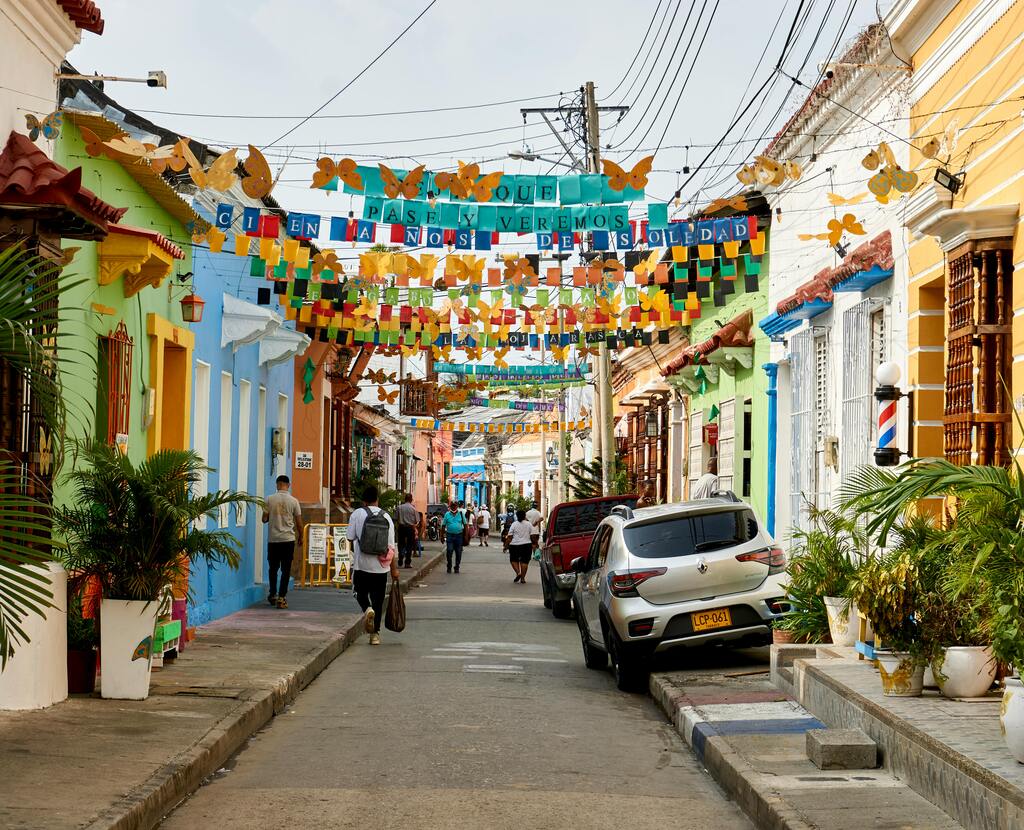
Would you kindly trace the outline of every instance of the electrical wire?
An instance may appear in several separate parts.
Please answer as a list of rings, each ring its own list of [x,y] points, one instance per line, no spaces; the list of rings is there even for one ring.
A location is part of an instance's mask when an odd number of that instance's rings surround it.
[[[604,96],[598,100],[605,101],[612,97],[630,75],[637,60],[644,51],[644,45],[649,34],[658,15],[663,0],[658,0],[656,7],[650,19],[646,30],[643,36],[638,40],[638,47],[630,64],[622,78],[611,92]]]
[[[319,107],[277,138],[267,144],[263,145],[263,148],[271,147],[294,132],[328,106],[357,81],[377,63],[438,1],[431,0],[425,8],[380,52],[358,73],[346,84]]]

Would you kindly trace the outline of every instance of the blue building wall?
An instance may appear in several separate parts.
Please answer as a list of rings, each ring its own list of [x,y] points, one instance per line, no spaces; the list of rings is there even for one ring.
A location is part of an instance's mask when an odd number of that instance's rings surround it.
[[[263,493],[269,495],[276,490],[275,479],[280,474],[290,475],[290,453],[275,459],[271,453],[271,434],[274,427],[283,426],[290,435],[293,409],[293,360],[271,368],[259,365],[259,343],[246,344],[233,353],[231,344],[221,348],[223,297],[225,291],[251,303],[256,303],[256,289],[266,283],[249,275],[249,259],[225,252],[215,254],[196,246],[193,263],[195,291],[206,301],[202,323],[191,328],[196,334],[194,361],[210,364],[208,450],[206,455],[209,467],[218,468],[220,455],[221,372],[231,373],[231,465],[227,472],[216,469],[209,474],[208,487],[210,491],[229,488],[257,494],[258,453],[261,442],[258,434],[260,386],[266,389],[266,413]],[[203,563],[194,564],[190,577],[192,597],[188,613],[190,625],[201,624],[234,612],[261,600],[266,594],[266,526],[263,530],[261,550],[257,550],[257,523],[261,522],[261,511],[249,507],[243,525],[238,524],[233,510],[229,512],[226,528],[241,542],[241,563],[237,571],[223,566],[212,568]],[[238,466],[240,411],[240,383],[243,379],[250,382],[248,483],[238,482]],[[280,394],[288,395],[285,422],[278,424]],[[194,415],[192,445],[197,446],[195,431],[201,419]],[[194,383],[200,380],[193,371]],[[198,399],[194,388],[193,403]]]

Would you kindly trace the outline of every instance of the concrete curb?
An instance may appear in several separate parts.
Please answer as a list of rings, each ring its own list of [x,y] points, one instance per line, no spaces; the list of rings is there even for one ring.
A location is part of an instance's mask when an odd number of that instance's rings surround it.
[[[261,729],[354,642],[363,634],[361,618],[349,628],[322,641],[307,653],[304,663],[271,689],[256,691],[216,723],[202,739],[159,769],[145,782],[128,793],[85,826],[84,830],[147,830],[154,827],[175,807],[199,788],[205,779],[218,770],[253,735]],[[400,580],[403,594],[444,559],[444,552],[423,559],[420,568]]]
[[[709,734],[703,742],[701,762],[712,777],[758,827],[768,830],[813,830],[813,826],[802,819],[797,811],[776,793],[772,792],[763,779],[723,738]],[[685,719],[681,718],[677,700],[678,692],[655,673],[650,680],[650,693],[684,741],[693,748],[690,735],[685,734]]]

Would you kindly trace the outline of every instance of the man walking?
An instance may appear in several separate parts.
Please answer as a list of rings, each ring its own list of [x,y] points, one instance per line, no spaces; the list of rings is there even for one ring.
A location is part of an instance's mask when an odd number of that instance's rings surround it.
[[[477,524],[479,535],[479,546],[489,546],[488,542],[491,518],[491,515],[486,503],[483,503],[477,515]]]
[[[414,505],[412,494],[406,493],[404,502],[398,507],[398,561],[399,567],[412,568],[411,560],[416,542],[416,529],[419,524],[419,514]]]
[[[349,520],[345,537],[353,544],[353,588],[359,605],[364,614],[364,630],[371,634],[369,645],[380,645],[380,630],[389,572],[396,580],[399,575],[396,559],[389,556],[389,550],[395,547],[395,528],[390,516],[378,506],[379,492],[372,484],[363,491],[364,507],[355,510]]]
[[[277,491],[266,499],[266,506],[262,516],[262,522],[269,525],[268,542],[269,588],[268,603],[279,608],[288,608],[286,597],[296,542],[301,539],[303,528],[300,503],[289,493],[290,481],[289,476],[281,475],[276,478]],[[280,570],[280,579],[278,584],[278,574]]]
[[[442,522],[446,535],[446,551],[447,573],[452,573],[454,556],[454,572],[459,574],[463,549],[464,535],[466,527],[465,515],[459,508],[454,499],[449,505],[449,509],[444,515]]]

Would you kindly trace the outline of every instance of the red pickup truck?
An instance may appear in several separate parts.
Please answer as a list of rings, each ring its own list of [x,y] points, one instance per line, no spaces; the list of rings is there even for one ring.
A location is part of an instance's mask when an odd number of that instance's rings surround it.
[[[576,574],[571,570],[570,563],[576,558],[587,554],[594,533],[599,523],[610,514],[613,507],[623,505],[633,508],[638,500],[636,494],[607,496],[562,503],[555,506],[549,516],[542,543],[541,580],[545,608],[550,608],[556,618],[568,618],[572,615],[571,598],[574,590]]]

